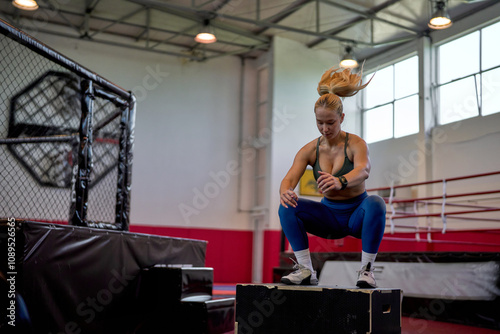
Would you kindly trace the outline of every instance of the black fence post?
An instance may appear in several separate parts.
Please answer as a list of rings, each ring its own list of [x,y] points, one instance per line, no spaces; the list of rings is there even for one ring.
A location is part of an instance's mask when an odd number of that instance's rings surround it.
[[[71,219],[72,225],[87,226],[86,219],[88,204],[88,193],[90,180],[90,176],[92,168],[92,117],[94,94],[92,81],[88,80],[81,80],[81,119],[79,132],[80,138],[80,143],[78,151],[78,168],[75,185],[75,210]]]
[[[127,170],[125,183],[126,187],[126,192],[124,198],[126,199],[123,211],[124,219],[123,224],[127,227],[122,230],[129,230],[130,212],[131,184],[132,180],[133,151],[134,142],[135,136],[135,128],[136,106],[136,97],[130,92],[129,105],[129,116],[127,125],[128,127],[127,155]]]
[[[130,213],[130,197],[133,155],[134,133],[135,121],[136,101],[135,97],[131,92],[128,104],[128,108],[124,109],[120,121],[120,127],[121,131],[119,161],[118,168],[116,208],[116,217],[115,224],[120,230],[129,231]]]

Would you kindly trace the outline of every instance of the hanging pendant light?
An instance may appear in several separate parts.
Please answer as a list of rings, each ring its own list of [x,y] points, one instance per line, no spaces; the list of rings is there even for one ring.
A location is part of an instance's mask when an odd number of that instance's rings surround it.
[[[445,29],[451,26],[452,22],[450,17],[446,8],[446,2],[444,1],[437,1],[435,5],[435,11],[430,20],[429,21],[428,26],[433,29],[439,30],[441,29]]]
[[[342,67],[347,68],[354,68],[358,67],[358,63],[356,59],[356,58],[352,52],[352,47],[350,46],[346,46],[344,55],[339,65]]]
[[[34,0],[14,0],[15,1],[12,1],[13,6],[14,6],[20,9],[25,10],[32,11],[38,9],[39,7],[36,1]]]
[[[195,40],[196,42],[204,44],[210,44],[216,42],[217,40],[216,36],[214,35],[210,25],[209,20],[205,20],[204,23],[203,27],[200,32],[196,35]]]

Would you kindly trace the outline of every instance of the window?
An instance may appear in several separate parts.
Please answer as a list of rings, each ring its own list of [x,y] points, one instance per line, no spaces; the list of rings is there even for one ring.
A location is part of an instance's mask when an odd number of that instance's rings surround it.
[[[481,115],[482,116],[500,112],[500,47],[497,42],[500,31],[500,22],[499,22],[444,44],[438,47],[437,95],[439,99],[439,109],[438,120],[440,124],[446,124]]]
[[[482,75],[482,96],[481,115],[488,115],[500,112],[500,45],[498,42],[498,36],[500,36],[500,22],[499,22],[481,30],[482,42],[481,44],[482,50],[481,54],[482,58],[481,66],[483,71]]]
[[[371,82],[363,91],[363,136],[367,143],[371,143],[391,138],[398,138],[419,132],[418,67],[418,56],[412,57],[379,70],[375,74]],[[365,82],[374,75],[372,73],[364,77]]]

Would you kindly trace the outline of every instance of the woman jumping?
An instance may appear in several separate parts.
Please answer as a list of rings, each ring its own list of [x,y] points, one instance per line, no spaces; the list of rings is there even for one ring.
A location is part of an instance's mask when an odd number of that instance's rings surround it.
[[[321,136],[302,147],[297,154],[290,169],[281,183],[279,217],[284,232],[293,250],[297,260],[295,271],[281,278],[281,283],[301,285],[317,285],[318,279],[311,262],[307,233],[329,239],[338,239],[350,235],[362,240],[361,266],[356,285],[365,288],[376,288],[376,283],[373,273],[373,265],[384,233],[386,208],[384,200],[376,195],[367,195],[365,188],[365,180],[369,177],[370,163],[367,145],[359,136],[342,131],[341,126],[344,116],[341,98],[353,96],[370,83],[362,84],[361,74],[352,74],[350,69],[330,69],[324,73],[318,85],[318,91],[320,98],[316,101],[314,109],[317,126]],[[320,202],[299,198],[294,190],[308,165],[312,167],[317,183],[318,191],[325,196]]]

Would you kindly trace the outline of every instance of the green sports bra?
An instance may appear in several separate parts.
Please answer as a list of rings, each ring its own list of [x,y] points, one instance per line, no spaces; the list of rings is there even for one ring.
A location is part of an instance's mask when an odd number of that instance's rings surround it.
[[[354,165],[352,161],[349,160],[346,150],[347,148],[349,133],[346,132],[346,136],[344,148],[344,152],[345,156],[344,163],[341,169],[334,175],[333,176],[337,177],[348,173],[354,169]],[[319,137],[317,142],[316,153],[316,159],[315,163],[313,167],[313,174],[316,180],[320,177],[319,171],[321,170],[319,163],[319,150],[320,138],[322,137]]]

